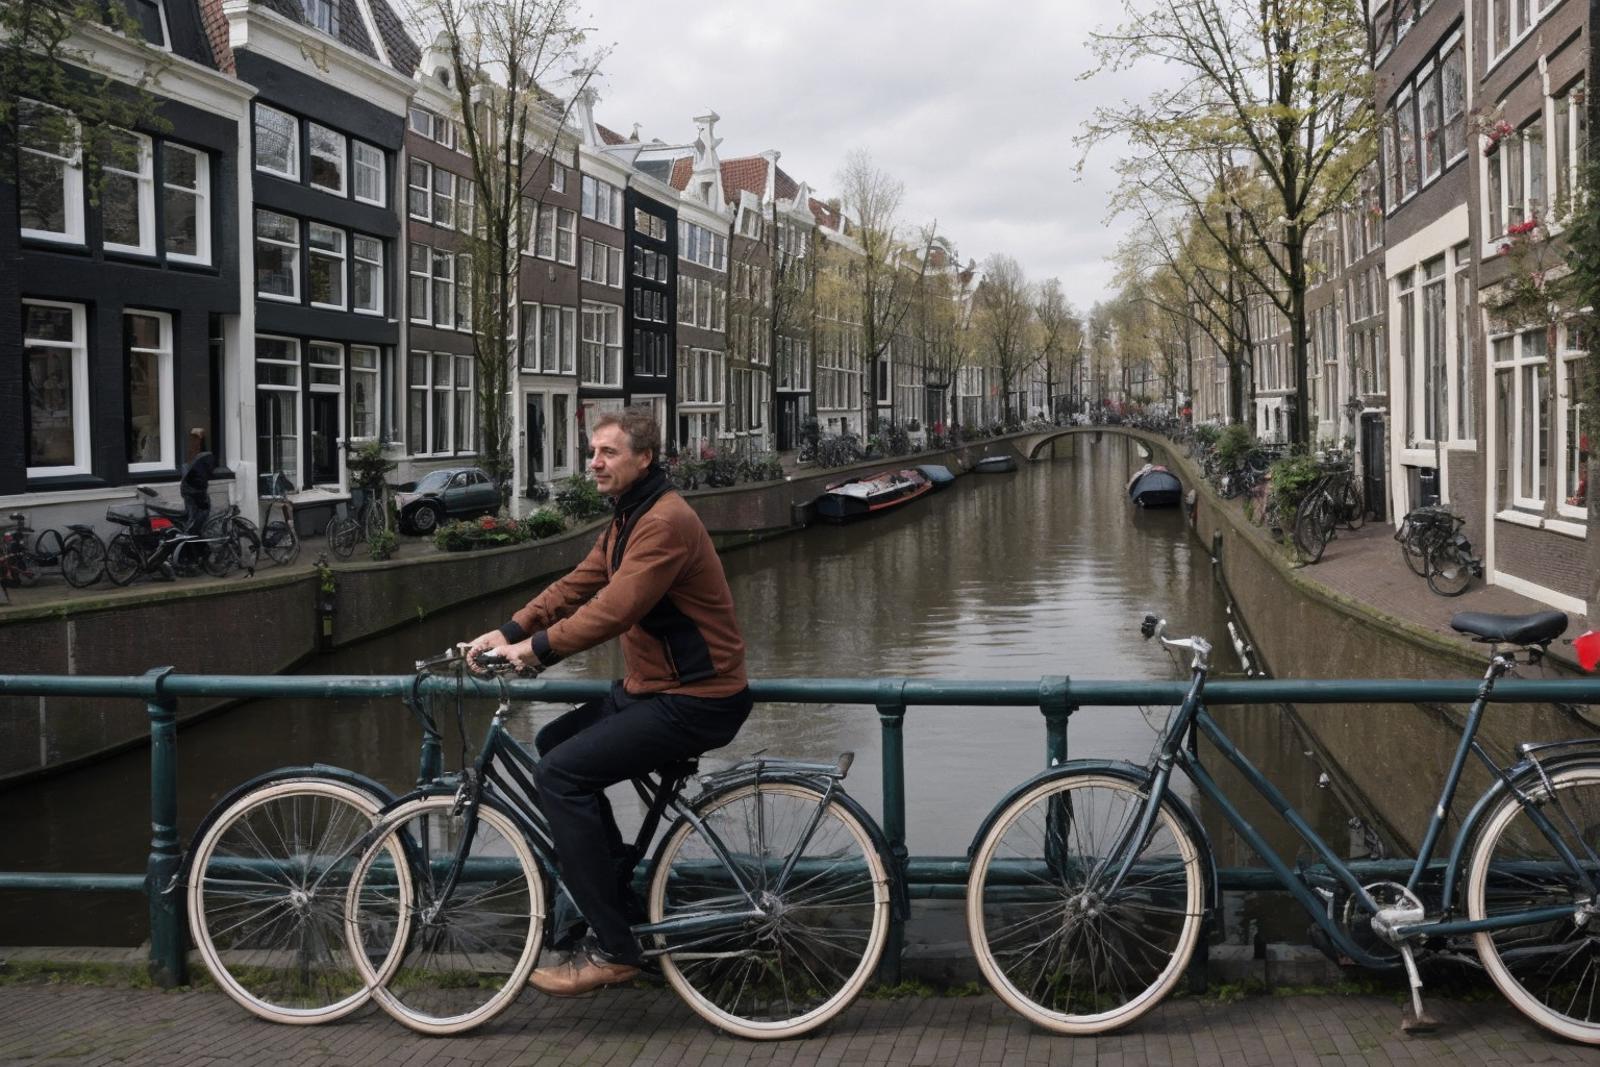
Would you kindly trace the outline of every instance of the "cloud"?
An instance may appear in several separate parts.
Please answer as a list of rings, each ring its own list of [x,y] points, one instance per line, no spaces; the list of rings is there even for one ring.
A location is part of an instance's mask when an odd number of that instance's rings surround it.
[[[1059,276],[1070,300],[1083,308],[1108,294],[1108,256],[1127,227],[1105,219],[1115,180],[1110,149],[1100,149],[1080,176],[1074,170],[1082,152],[1074,142],[1097,101],[1145,94],[1150,75],[1123,73],[1079,80],[1094,62],[1087,46],[1091,30],[1110,26],[1116,8],[1052,0],[1022,0],[1002,7],[951,0],[821,0],[796,6],[708,0],[689,8],[633,0],[612,0],[599,9],[598,38],[616,42],[601,79],[600,121],[625,133],[638,121],[643,138],[684,144],[693,138],[692,117],[709,107],[717,112],[724,159],[778,148],[785,169],[827,197],[848,151],[864,147],[880,167],[905,182],[904,221],[917,225],[934,219],[965,256],[1013,255],[1032,279]]]

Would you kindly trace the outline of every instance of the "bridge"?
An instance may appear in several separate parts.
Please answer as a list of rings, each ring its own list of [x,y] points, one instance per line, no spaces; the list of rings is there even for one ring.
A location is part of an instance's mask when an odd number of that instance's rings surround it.
[[[1091,435],[1096,438],[1104,432],[1118,433],[1170,451],[1173,447],[1172,441],[1157,433],[1122,424],[1103,424],[1105,425],[1062,426],[1044,430],[1026,432],[1013,439],[1016,447],[1023,457],[1029,460],[1038,459],[1041,451],[1052,442],[1065,437]]]

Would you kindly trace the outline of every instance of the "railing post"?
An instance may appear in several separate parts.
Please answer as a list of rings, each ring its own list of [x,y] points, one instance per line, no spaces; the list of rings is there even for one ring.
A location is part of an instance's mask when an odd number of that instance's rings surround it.
[[[150,941],[149,976],[158,986],[169,988],[187,984],[187,952],[183,895],[173,884],[180,865],[180,848],[177,834],[176,757],[176,700],[162,694],[162,681],[175,668],[163,667],[146,672],[154,681],[154,691],[147,704],[151,742],[151,812],[152,838],[145,883],[150,919]]]
[[[902,880],[906,877],[908,864],[903,727],[906,708],[902,698],[904,679],[886,679],[879,682],[879,696],[876,706],[880,718],[883,796],[883,828],[889,842],[895,877]],[[879,968],[878,977],[881,984],[894,985],[900,981],[901,961],[904,945],[904,922],[892,914],[888,940]]]
[[[1047,767],[1053,767],[1065,762],[1068,757],[1068,745],[1067,726],[1072,713],[1077,708],[1070,702],[1070,678],[1063,676],[1048,676],[1041,678],[1039,704],[1045,717],[1047,729]]]

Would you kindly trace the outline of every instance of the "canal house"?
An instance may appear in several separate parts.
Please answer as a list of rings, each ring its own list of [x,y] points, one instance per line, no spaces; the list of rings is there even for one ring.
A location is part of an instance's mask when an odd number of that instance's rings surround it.
[[[11,266],[0,274],[0,493],[8,509],[25,506],[35,527],[101,520],[108,503],[130,501],[136,483],[171,487],[180,475],[189,429],[201,427],[220,462],[213,491],[220,497],[234,476],[253,469],[254,441],[224,415],[238,404],[241,376],[249,365],[250,292],[240,253],[248,244],[249,176],[249,86],[231,77],[231,57],[217,49],[193,0],[168,0],[143,6],[138,35],[123,36],[92,25],[81,26],[66,44],[91,73],[152,92],[157,120],[150,128],[109,131],[122,148],[93,189],[77,119],[65,117],[66,131],[44,120],[56,101],[22,99],[15,145],[20,169],[0,183],[0,256]],[[68,78],[84,78],[83,68],[68,66]]]
[[[580,313],[577,376],[577,438],[582,457],[587,456],[588,428],[601,413],[620,410],[627,405],[623,373],[623,331],[626,276],[632,273],[626,250],[624,196],[638,144],[595,122],[594,108],[599,96],[591,85],[579,91],[573,110],[579,138],[577,157],[580,198],[574,243],[586,239],[606,264],[604,280],[596,280],[598,266],[579,280]],[[625,277],[613,282],[609,271],[616,252],[623,254]],[[559,247],[564,235],[558,230],[554,237]]]
[[[385,0],[247,2],[204,0],[225,22],[229,60],[241,80],[258,88],[252,107],[253,345],[239,371],[248,391],[239,407],[242,437],[252,443],[247,470],[251,475],[282,472],[293,487],[301,529],[315,529],[350,492],[344,447],[395,434],[403,299],[398,281],[402,244],[402,152],[418,51]]]

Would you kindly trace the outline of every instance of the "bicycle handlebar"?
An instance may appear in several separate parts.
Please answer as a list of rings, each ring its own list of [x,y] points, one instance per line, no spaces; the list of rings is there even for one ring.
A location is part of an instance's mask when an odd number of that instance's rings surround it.
[[[1140,632],[1147,639],[1155,638],[1168,649],[1192,652],[1191,668],[1200,671],[1208,671],[1212,645],[1203,637],[1196,635],[1180,639],[1170,639],[1165,636],[1167,621],[1151,613],[1147,613],[1141,623]]]

